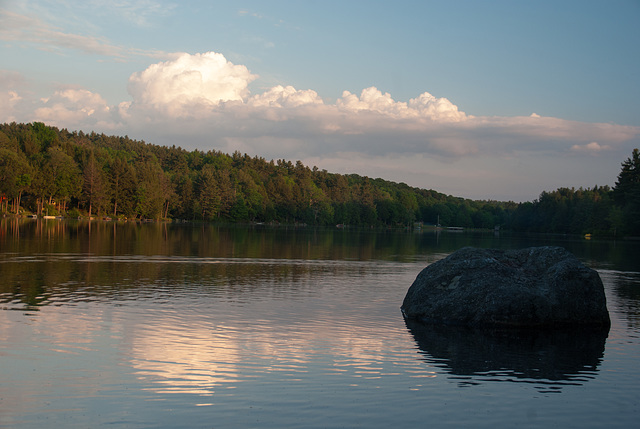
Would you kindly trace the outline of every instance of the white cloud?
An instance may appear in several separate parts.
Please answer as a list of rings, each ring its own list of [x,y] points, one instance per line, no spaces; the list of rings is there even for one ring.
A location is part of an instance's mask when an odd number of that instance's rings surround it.
[[[23,78],[19,73],[10,71],[0,70],[0,121],[4,120],[7,122],[16,121],[17,106],[23,99],[19,92],[19,88],[23,86],[24,82]]]
[[[8,90],[0,93],[0,118],[6,118],[6,122],[15,121],[15,116],[14,114],[16,105],[23,99],[17,92],[12,90]]]
[[[406,103],[394,101],[389,93],[383,93],[374,87],[370,87],[362,90],[360,97],[347,91],[343,91],[342,98],[337,100],[337,105],[339,109],[352,112],[369,111],[397,116],[401,115],[407,111],[407,107]]]
[[[461,121],[467,118],[464,112],[459,112],[458,107],[445,98],[437,98],[427,92],[425,92],[418,97],[410,100],[409,107],[419,112],[421,116],[438,121],[454,122]]]
[[[397,118],[422,118],[440,122],[452,122],[461,121],[467,118],[464,112],[459,112],[458,107],[445,98],[437,98],[426,92],[406,103],[393,100],[389,93],[383,93],[375,87],[369,87],[362,91],[360,97],[347,91],[344,91],[341,99],[338,99],[336,105],[341,110],[355,112],[366,111],[375,112]]]
[[[179,55],[174,60],[153,64],[143,71],[134,74],[130,77],[128,89],[133,98],[133,106],[156,109],[174,117],[192,116],[197,117],[206,116],[207,110],[223,102],[232,101],[241,101],[249,95],[248,84],[257,77],[249,72],[245,66],[231,64],[222,54],[211,52],[200,54],[191,55],[184,53]]]
[[[580,145],[576,144],[571,147],[572,151],[581,152],[593,154],[596,154],[602,151],[612,150],[609,145],[601,145],[596,142],[591,142],[584,145]]]
[[[322,99],[314,90],[297,90],[291,86],[284,87],[279,85],[266,91],[262,94],[252,96],[248,103],[255,107],[298,107],[310,104],[324,104]]]
[[[99,95],[84,89],[74,88],[67,88],[56,91],[53,96],[42,100],[42,105],[36,109],[33,114],[33,120],[40,121],[52,125],[63,127],[76,127],[80,128],[91,127],[97,127],[109,129],[115,128],[118,124],[114,119],[110,108],[105,100]]]

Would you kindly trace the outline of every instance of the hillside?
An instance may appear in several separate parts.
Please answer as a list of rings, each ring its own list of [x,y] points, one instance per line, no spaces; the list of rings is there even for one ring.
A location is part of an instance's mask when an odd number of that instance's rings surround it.
[[[411,187],[405,184],[351,174],[337,174],[285,160],[268,160],[239,153],[227,154],[216,151],[187,151],[177,146],[159,146],[124,137],[60,129],[36,122],[29,124],[0,124],[0,179],[1,211],[13,214],[28,212],[53,215],[58,214],[146,219],[178,219],[229,222],[301,223],[311,225],[343,225],[385,227],[406,227],[418,222],[470,228],[493,228],[497,225],[515,230],[545,232],[612,232],[617,226],[612,190],[604,186],[584,190],[564,189],[542,193],[539,200],[529,203],[475,201],[442,194],[434,190]]]

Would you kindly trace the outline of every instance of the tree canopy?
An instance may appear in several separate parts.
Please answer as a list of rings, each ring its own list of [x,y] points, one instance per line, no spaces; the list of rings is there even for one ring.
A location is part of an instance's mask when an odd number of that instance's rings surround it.
[[[537,201],[523,203],[469,200],[378,178],[373,179],[355,174],[337,174],[285,160],[270,160],[237,152],[229,155],[218,151],[188,151],[177,146],[159,146],[124,137],[60,129],[36,122],[29,124],[0,124],[0,181],[1,211],[18,214],[21,210],[38,213],[156,219],[166,218],[226,222],[266,222],[387,227],[408,227],[417,222],[474,228],[493,228],[496,224],[508,229],[536,232],[585,233],[613,233],[638,234],[639,186],[640,162],[637,148],[623,166],[615,188],[596,186],[590,189],[562,189],[542,193]]]

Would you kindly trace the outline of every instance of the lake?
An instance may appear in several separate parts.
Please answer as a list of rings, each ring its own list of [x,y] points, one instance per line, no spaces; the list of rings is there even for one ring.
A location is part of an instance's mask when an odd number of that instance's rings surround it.
[[[134,223],[15,219],[0,220],[0,427],[220,428],[237,427],[284,428],[390,427],[565,428],[636,428],[640,417],[640,242],[563,237],[424,230],[420,232],[280,227],[230,227],[168,223]],[[409,286],[424,267],[464,246],[516,248],[541,245],[562,245],[599,273],[604,283],[612,325],[608,335],[598,338],[579,334],[484,335],[461,330],[406,325],[399,308]]]

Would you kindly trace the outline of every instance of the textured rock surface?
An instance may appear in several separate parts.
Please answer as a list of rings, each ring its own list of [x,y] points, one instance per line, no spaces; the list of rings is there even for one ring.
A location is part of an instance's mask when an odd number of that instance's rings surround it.
[[[597,272],[587,267],[565,249],[558,247],[535,247],[518,250],[507,250],[464,248],[427,267],[420,273],[409,289],[402,304],[402,311],[405,317],[427,323],[438,323],[473,326],[553,327],[584,326],[609,328],[610,324],[602,282]]]

